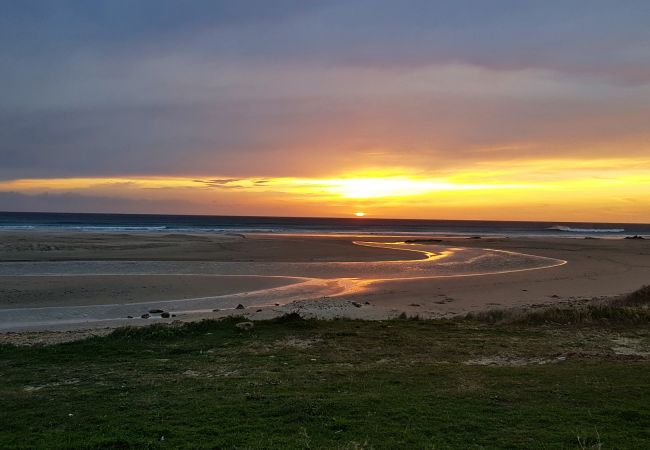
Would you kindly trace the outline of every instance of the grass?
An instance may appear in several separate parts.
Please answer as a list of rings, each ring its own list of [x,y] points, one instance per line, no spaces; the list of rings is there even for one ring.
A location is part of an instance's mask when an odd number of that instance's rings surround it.
[[[256,323],[252,333],[236,329],[237,318],[184,325],[118,329],[109,336],[58,345],[35,347],[0,347],[0,448],[89,448],[114,449],[137,448],[338,448],[342,449],[387,448],[471,449],[476,448],[650,448],[650,328],[647,322],[617,320],[618,315],[599,321],[520,320],[494,324],[476,317],[457,321],[397,320],[388,321],[304,320],[296,315]],[[619,304],[618,308],[645,308],[646,301],[637,306]]]
[[[650,286],[645,286],[630,294],[613,299],[595,300],[582,305],[570,305],[545,307],[538,310],[506,309],[498,309],[468,314],[464,319],[495,324],[514,324],[537,325],[544,324],[567,325],[576,325],[592,324],[621,326],[650,324]]]

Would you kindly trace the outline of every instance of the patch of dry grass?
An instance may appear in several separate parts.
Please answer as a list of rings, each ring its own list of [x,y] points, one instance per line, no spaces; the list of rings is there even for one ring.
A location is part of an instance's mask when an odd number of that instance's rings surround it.
[[[534,325],[548,324],[561,325],[596,324],[650,324],[650,286],[646,286],[627,295],[616,298],[601,300],[594,300],[582,305],[573,305],[551,306],[534,310],[517,308],[507,309],[498,309],[466,314],[465,319],[474,321],[485,322],[493,324],[511,324]]]

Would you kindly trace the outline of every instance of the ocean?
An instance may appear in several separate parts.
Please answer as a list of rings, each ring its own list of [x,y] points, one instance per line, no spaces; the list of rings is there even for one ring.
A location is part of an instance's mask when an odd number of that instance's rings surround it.
[[[45,213],[0,212],[0,230],[73,230],[89,232],[199,232],[228,233],[263,233],[382,234],[489,236],[497,235],[504,236],[618,237],[639,235],[650,238],[650,224],[550,222],[488,221],[389,219],[367,218],[322,218],[180,215]]]

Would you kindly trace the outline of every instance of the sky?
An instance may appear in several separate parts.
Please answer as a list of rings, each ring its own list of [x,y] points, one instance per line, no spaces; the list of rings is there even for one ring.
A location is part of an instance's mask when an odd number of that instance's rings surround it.
[[[106,212],[347,217],[362,211],[369,217],[569,221],[650,223],[650,3],[646,0],[447,0],[232,0],[56,0],[0,1],[0,211]]]

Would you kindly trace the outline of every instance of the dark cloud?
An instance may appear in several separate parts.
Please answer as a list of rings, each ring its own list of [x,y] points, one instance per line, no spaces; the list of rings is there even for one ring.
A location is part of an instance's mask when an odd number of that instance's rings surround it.
[[[639,0],[470,1],[386,0],[324,1],[287,0],[229,1],[116,0],[111,2],[26,0],[0,3],[0,91],[0,178],[69,176],[182,174],[200,176],[212,173],[227,176],[294,176],[359,166],[410,165],[433,168],[482,157],[501,158],[516,156],[547,156],[603,152],[591,144],[648,140],[646,120],[650,98],[650,2]],[[462,67],[456,74],[444,75],[446,65]]]
[[[650,39],[650,3],[644,0],[629,0],[623,3],[610,0],[563,0],[533,1],[499,0],[488,2],[477,0],[436,1],[412,0],[301,1],[297,0],[218,1],[196,0],[181,2],[169,0],[113,1],[109,2],[27,0],[18,2],[4,2],[0,8],[0,35],[3,51],[16,54],[28,48],[38,57],[89,51],[107,55],[114,51],[141,56],[185,52],[211,59],[311,60],[316,62],[392,65],[448,62],[452,61],[503,68],[521,68],[536,67],[586,72],[632,79],[648,79],[650,72],[648,43]]]
[[[201,183],[207,187],[223,189],[241,189],[243,186],[235,184],[242,179],[237,178],[230,178],[228,179],[220,179],[200,180],[196,180]]]
[[[180,200],[168,199],[163,200],[128,198],[120,198],[104,196],[82,195],[74,193],[38,194],[33,195],[14,192],[0,192],[0,211],[33,212],[58,212],[63,211],[79,213],[93,212],[108,213],[143,213],[141,212],[168,214],[175,213],[192,213],[200,210],[200,206],[193,203],[187,199]]]

